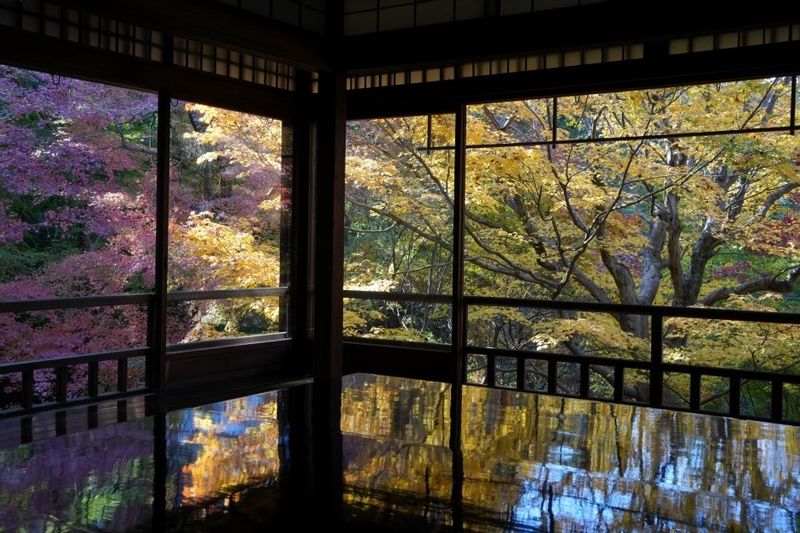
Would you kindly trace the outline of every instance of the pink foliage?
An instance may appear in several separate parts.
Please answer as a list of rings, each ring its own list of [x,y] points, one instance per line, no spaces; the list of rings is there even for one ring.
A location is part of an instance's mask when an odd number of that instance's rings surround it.
[[[0,246],[6,244],[10,244],[21,241],[24,235],[25,230],[28,229],[29,225],[22,221],[16,218],[6,216],[7,202],[0,202]]]
[[[719,266],[712,271],[712,276],[714,279],[731,278],[741,282],[748,279],[748,272],[751,268],[751,266],[748,262],[743,260],[732,264]]]
[[[35,272],[20,275],[0,285],[0,300],[19,300],[120,293],[125,291],[133,278],[146,287],[153,283],[154,211],[155,182],[154,149],[123,136],[126,124],[146,121],[155,126],[156,95],[126,89],[0,66],[0,216],[0,245],[22,244],[26,232],[43,230],[67,232],[78,224],[87,240],[82,251],[51,262]],[[146,309],[127,305],[119,308],[93,308],[0,315],[0,343],[3,347],[0,362],[22,361],[136,347],[146,345]],[[11,210],[11,198],[17,196],[33,204],[60,198],[36,220],[30,220]],[[52,397],[52,371],[40,371],[35,374],[35,391],[40,401]],[[70,394],[78,394],[85,385],[86,365],[71,367]],[[116,363],[101,364],[101,378],[115,384]],[[9,375],[0,386],[8,392],[19,388],[19,375]],[[126,173],[137,176],[131,183],[117,178]]]
[[[0,300],[14,301],[146,291],[154,284],[155,209],[156,171],[155,167],[156,95],[0,65],[0,248],[26,250],[30,242],[57,242],[62,237],[72,246],[61,254],[46,249],[41,263],[23,264],[16,270],[7,270],[0,286]],[[0,363],[50,358],[145,346],[147,333],[146,309],[137,305],[10,314],[0,314]],[[220,223],[234,222],[261,228],[279,228],[279,212],[260,208],[264,200],[280,200],[288,209],[288,190],[282,185],[280,171],[274,162],[240,163],[224,160],[213,179],[228,179],[236,185],[224,194],[199,193],[181,179],[181,167],[171,169],[170,219],[184,225],[194,212],[209,211]],[[168,320],[170,341],[180,343],[198,316],[183,309]],[[68,395],[86,394],[86,364],[69,367]],[[52,371],[36,372],[37,402],[52,398]],[[101,381],[107,390],[116,387],[116,364],[111,362],[100,364]],[[0,376],[0,392],[18,392],[20,375]],[[195,257],[170,257],[171,267],[190,271],[197,266]],[[128,369],[132,382],[144,380],[144,364]],[[215,280],[197,279],[204,288]],[[208,147],[198,146],[200,153]]]

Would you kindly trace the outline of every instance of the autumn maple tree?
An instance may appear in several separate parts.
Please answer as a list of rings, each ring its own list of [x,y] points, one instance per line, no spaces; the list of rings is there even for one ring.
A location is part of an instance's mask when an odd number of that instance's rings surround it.
[[[154,94],[3,66],[0,70],[0,300],[21,300],[152,292],[154,281],[157,99]],[[172,115],[169,279],[170,291],[184,291],[277,286],[279,279],[281,225],[289,206],[281,166],[281,125],[279,121],[183,102],[174,102]],[[146,346],[147,312],[145,306],[124,306],[0,314],[1,362],[25,361]],[[272,331],[278,328],[280,306],[277,298],[185,301],[169,307],[169,341],[175,343]],[[69,367],[69,397],[87,395],[86,364]],[[37,400],[53,397],[51,370],[35,372]],[[100,392],[116,387],[116,363],[101,363]],[[140,358],[130,363],[129,381],[141,385],[144,378],[144,359]],[[12,397],[19,388],[20,374],[2,376],[0,388]]]
[[[282,130],[280,121],[203,105],[179,102],[172,113],[172,158],[169,267],[169,287],[171,291],[275,287],[279,285],[280,269],[281,228],[290,207],[288,189],[281,160]],[[278,330],[280,306],[276,298],[203,301],[177,305],[171,309],[168,323],[172,343]]]
[[[745,309],[793,311],[800,264],[798,253],[798,141],[787,132],[757,131],[780,127],[789,130],[791,82],[788,77],[737,82],[557,98],[496,103],[468,106],[465,275],[468,294],[647,305],[700,306]],[[439,116],[358,121],[349,125],[347,283],[350,288],[380,287],[397,292],[447,294],[452,257],[453,119]],[[649,322],[645,315],[557,312],[531,309],[475,307],[470,309],[469,341],[477,345],[634,359],[649,359]],[[799,367],[795,326],[668,318],[665,324],[665,361],[794,373]],[[448,341],[449,319],[446,312],[436,316],[417,304],[367,304],[353,299],[346,315],[346,332],[357,335],[398,337],[393,329],[414,340]],[[625,395],[632,399],[647,400],[647,375],[626,379]],[[675,403],[686,400],[689,382],[676,375],[666,386]],[[703,389],[703,404],[711,405],[728,391],[720,380]],[[611,377],[608,367],[592,367],[593,387],[603,387]]]

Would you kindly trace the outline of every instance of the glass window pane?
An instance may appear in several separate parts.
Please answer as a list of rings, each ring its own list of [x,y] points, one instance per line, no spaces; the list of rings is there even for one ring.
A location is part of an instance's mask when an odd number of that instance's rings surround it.
[[[517,359],[513,357],[499,356],[495,358],[495,381],[494,386],[506,388],[517,388],[517,380],[520,378],[517,375]]]
[[[473,295],[647,305],[700,306],[747,310],[797,312],[796,292],[800,199],[797,193],[797,139],[788,133],[790,78],[781,77],[709,85],[558,98],[559,144],[533,138],[515,119],[531,124],[537,119],[510,111],[524,107],[520,101],[470,107],[467,131],[506,146],[476,146],[467,150],[465,265],[466,293]],[[468,336],[474,345],[543,350],[533,345],[549,337],[552,352],[574,353],[575,341],[606,357],[649,359],[649,318],[545,311],[523,312],[471,307]],[[724,331],[734,331],[725,321],[667,320],[665,327],[665,361],[716,366],[795,372],[797,348],[791,326],[748,325],[741,339]],[[688,136],[684,133],[787,127],[787,132],[756,132]],[[639,135],[653,137],[639,140],[600,140]],[[764,347],[762,331],[775,341]]]
[[[488,364],[486,355],[476,354],[467,354],[466,375],[466,382],[469,384],[477,384],[482,385],[486,384]]]
[[[557,387],[556,392],[559,394],[576,396],[579,394],[580,386],[580,367],[577,363],[559,362],[557,364]]]
[[[446,304],[438,304],[423,302],[409,302],[394,300],[385,300],[350,298],[345,298],[344,303],[343,333],[347,337],[355,337],[414,342],[428,342],[442,344],[449,344],[451,340],[451,306]]]
[[[174,102],[172,113],[169,256],[169,290],[174,291],[246,288],[279,286],[281,243],[281,225],[290,206],[289,191],[282,168],[282,127],[278,120],[191,103]]]
[[[649,395],[650,385],[650,372],[646,370],[630,368],[623,369],[623,400],[641,403],[649,403],[650,399]]]
[[[613,399],[614,395],[614,382],[615,370],[613,366],[599,365],[591,365],[589,368],[589,396],[593,398],[609,400]]]
[[[156,157],[157,99],[153,94],[54,75],[0,65],[0,248],[0,300],[19,300],[150,291],[153,285],[155,162]]]
[[[740,368],[748,370],[776,372],[794,372],[797,365],[797,355],[800,344],[800,325],[757,323],[738,321],[689,319],[675,318],[665,321],[664,354],[664,362],[724,368]]]
[[[744,415],[759,418],[769,418],[771,409],[771,382],[759,380],[746,380],[740,384],[740,413]]]
[[[558,99],[558,139],[594,139],[695,132],[752,129],[789,125],[791,98],[791,76],[711,84],[564,97]]]
[[[473,346],[621,359],[648,360],[650,355],[649,318],[643,315],[580,312],[563,312],[532,308],[519,308],[476,306],[470,308],[468,326],[468,344]]]
[[[60,358],[100,352],[142,348],[147,346],[147,307],[142,305],[96,307],[0,314],[0,364]],[[53,368],[34,371],[34,402],[41,403],[54,400],[56,376]],[[67,366],[67,398],[72,399],[85,395],[88,385],[88,364]],[[117,360],[100,362],[98,376],[98,388],[100,393],[117,390],[118,374]],[[3,399],[4,395],[14,396],[21,391],[21,373],[0,375],[0,408],[6,403]],[[129,361],[128,377],[138,384],[144,381],[144,359],[136,358]]]
[[[546,392],[548,387],[548,362],[544,360],[532,359],[525,359],[525,389],[537,392]]]
[[[486,144],[505,144],[521,142],[538,142],[552,140],[553,112],[553,98],[490,103],[468,106],[467,137],[467,145]]]
[[[665,372],[663,376],[663,397],[662,402],[665,407],[673,407],[687,409],[690,407],[690,374],[671,372]]]
[[[470,294],[610,301],[624,303],[693,305],[697,303],[716,304],[729,299],[738,284],[774,276],[784,280],[794,264],[797,233],[794,228],[800,200],[794,184],[796,139],[786,134],[764,133],[658,140],[549,146],[470,149],[467,155],[467,183],[466,288]],[[680,261],[679,250],[687,249],[687,261],[696,244],[695,264],[704,268],[692,271]],[[686,281],[679,285],[660,266],[672,266]],[[787,307],[788,302],[775,299],[771,305]],[[670,237],[675,248],[669,256]],[[689,284],[691,289],[673,297]],[[750,291],[748,296],[764,291]]]
[[[288,285],[291,194],[291,155],[283,150],[291,148],[291,133],[279,120],[199,104],[176,101],[172,105],[168,289],[172,293],[277,287]],[[168,309],[168,327],[170,344],[274,332],[285,327],[286,298],[254,298],[250,300],[232,300],[216,299],[183,301],[177,296]]]
[[[700,406],[701,410],[718,413],[725,414],[729,413],[729,401],[730,379],[726,377],[708,376],[701,376],[700,387]]]
[[[169,303],[167,317],[169,327],[167,332],[169,344],[178,344],[211,340],[277,333],[286,330],[286,324],[282,322],[281,303],[279,297],[269,297],[265,298],[246,298],[212,299]]]
[[[783,383],[783,418],[785,420],[797,423],[800,422],[800,384]]]
[[[449,294],[452,281],[452,214],[454,153],[452,149],[426,149],[452,146],[454,137],[453,117],[434,116],[429,124],[427,116],[349,122],[348,127],[345,222],[346,237],[345,252],[345,286],[350,289],[375,290],[408,293]]]

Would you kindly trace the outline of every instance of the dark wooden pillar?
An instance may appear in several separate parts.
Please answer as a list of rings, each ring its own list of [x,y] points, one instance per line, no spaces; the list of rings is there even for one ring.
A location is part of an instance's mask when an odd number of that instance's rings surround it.
[[[342,478],[342,465],[340,419],[342,364],[342,308],[344,220],[345,111],[345,76],[339,73],[320,73],[319,100],[315,141],[316,162],[314,186],[315,209],[314,234],[314,258],[313,369],[314,385],[312,402],[313,416],[313,459],[315,494],[319,510],[325,513],[331,524],[338,524],[341,510]]]
[[[148,308],[148,344],[150,352],[147,359],[147,373],[148,387],[155,392],[162,392],[166,384],[166,337],[168,234],[169,197],[170,143],[170,95],[162,90],[158,96],[158,143],[156,211],[155,284],[153,298]]]
[[[279,251],[280,255],[279,278],[278,286],[283,287],[290,287],[289,292],[279,298],[279,331],[295,334],[290,325],[294,325],[290,303],[295,298],[291,290],[296,288],[300,285],[292,282],[292,272],[299,265],[295,264],[293,253],[298,240],[292,238],[295,227],[295,220],[298,214],[295,205],[295,193],[294,186],[297,181],[294,175],[294,156],[295,152],[294,131],[298,124],[296,122],[282,122],[281,149],[281,186],[280,239]]]
[[[453,521],[456,531],[463,526],[462,500],[463,478],[463,458],[461,445],[462,413],[462,399],[464,375],[464,348],[466,341],[467,309],[464,303],[464,254],[466,163],[466,105],[460,103],[455,118],[455,155],[454,182],[453,265],[452,307],[453,319],[452,354],[451,423],[450,446],[452,453],[452,470],[453,474],[452,489]]]
[[[295,80],[297,92],[306,96],[306,104],[300,113],[296,114],[291,123],[284,126],[284,142],[288,142],[286,129],[291,131],[291,148],[286,147],[291,153],[291,251],[289,264],[283,267],[289,274],[290,291],[288,321],[288,330],[294,342],[294,356],[297,366],[294,370],[301,374],[312,374],[313,364],[310,357],[309,332],[313,319],[310,315],[313,309],[312,294],[314,267],[313,263],[314,199],[311,195],[313,188],[313,161],[312,110],[311,79],[310,74],[304,71],[298,71]]]
[[[311,508],[308,503],[312,498],[311,489],[313,485],[310,466],[311,461],[309,444],[312,433],[309,426],[310,416],[311,386],[295,386],[278,392],[278,417],[280,432],[279,444],[280,466],[278,482],[280,506],[277,519],[277,525],[286,529],[298,527],[298,517],[308,517]]]
[[[153,392],[162,393],[166,386],[167,376],[166,349],[167,341],[167,330],[168,246],[170,188],[169,190],[171,158],[171,94],[163,89],[158,92],[157,103],[157,157],[156,166],[157,174],[155,206],[156,236],[154,259],[154,295],[148,307],[148,339],[149,353],[147,359],[147,385]],[[164,35],[163,64],[167,67],[172,66],[172,36]]]

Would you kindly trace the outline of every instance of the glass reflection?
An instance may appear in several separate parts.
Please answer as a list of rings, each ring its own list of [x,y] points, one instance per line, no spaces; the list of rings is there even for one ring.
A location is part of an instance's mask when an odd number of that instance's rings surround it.
[[[452,487],[452,455],[448,445],[450,430],[450,384],[363,374],[344,377],[341,426],[343,435],[344,504],[351,520],[358,522],[385,521],[376,512],[412,517],[419,527],[439,523],[450,524],[452,520],[449,503]]]
[[[501,524],[505,527],[529,529],[558,525],[559,529],[569,530],[600,526],[612,530],[667,529],[693,527],[719,529],[748,530],[767,523],[770,528],[792,530],[796,527],[800,505],[800,433],[797,428],[720,418],[465,386],[462,434],[464,461],[464,497],[466,525]]]

